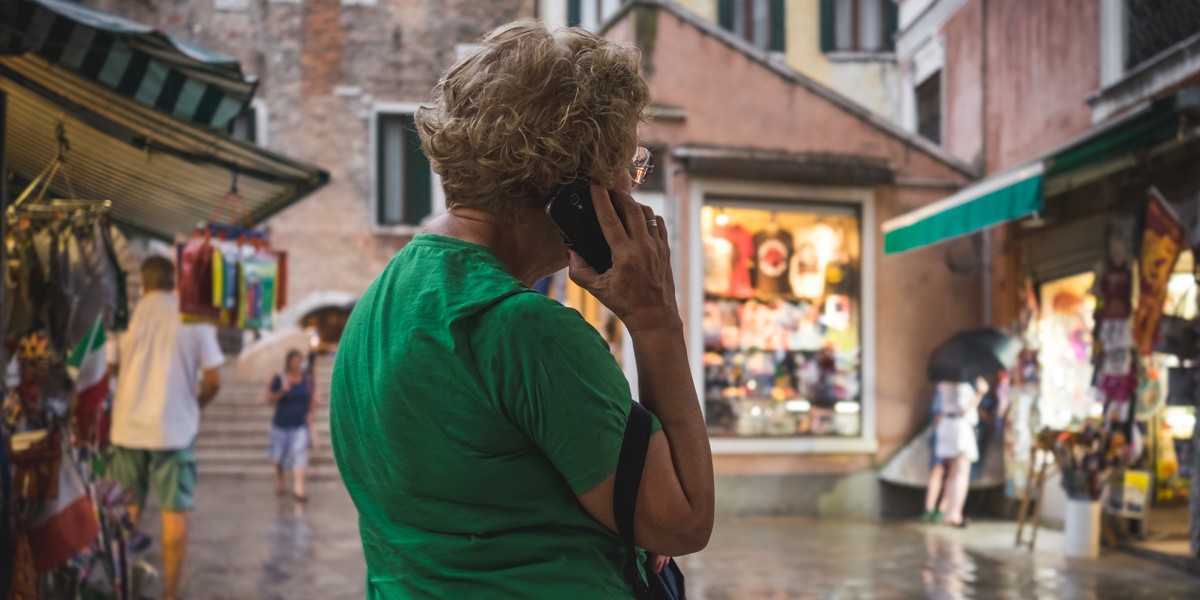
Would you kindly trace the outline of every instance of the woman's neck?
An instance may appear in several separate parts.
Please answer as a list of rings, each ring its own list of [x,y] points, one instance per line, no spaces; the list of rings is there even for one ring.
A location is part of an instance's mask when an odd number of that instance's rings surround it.
[[[427,232],[445,236],[480,245],[490,249],[513,276],[530,286],[538,280],[566,267],[567,255],[561,239],[545,216],[531,211],[527,214],[510,217],[500,216],[469,208],[455,207],[431,222],[426,228]]]

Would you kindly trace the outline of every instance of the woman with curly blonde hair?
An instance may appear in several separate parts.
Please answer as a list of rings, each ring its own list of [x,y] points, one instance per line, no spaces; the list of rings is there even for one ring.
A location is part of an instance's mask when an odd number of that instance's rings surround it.
[[[685,350],[663,219],[631,198],[638,125],[649,100],[638,51],[576,28],[550,31],[537,21],[521,21],[497,29],[447,71],[416,118],[423,149],[443,182],[448,209],[393,258],[355,307],[340,344],[331,390],[331,438],[341,475],[357,508],[367,565],[369,598],[616,598],[634,595],[623,577],[624,548],[617,534],[613,507],[614,477],[633,394],[603,338],[575,311],[529,289],[534,281],[569,266],[572,279],[597,297],[623,321],[634,342],[642,401],[656,416],[634,514],[635,543],[653,555],[672,556],[698,551],[709,542],[714,510],[712,460]],[[590,193],[614,262],[602,275],[565,247],[553,223],[543,212],[548,197],[581,175],[592,179]]]

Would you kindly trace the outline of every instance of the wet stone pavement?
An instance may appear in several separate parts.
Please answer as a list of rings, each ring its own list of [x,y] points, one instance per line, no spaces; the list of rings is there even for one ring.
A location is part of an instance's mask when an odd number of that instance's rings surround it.
[[[772,517],[719,519],[708,550],[679,560],[687,576],[690,600],[889,599],[1169,599],[1200,598],[1200,579],[1121,553],[1107,553],[1098,560],[1063,559],[1059,553],[1060,535],[1042,530],[1036,554],[1012,549],[1013,523],[982,523],[964,531],[915,524]],[[193,514],[183,594],[187,600],[263,599],[316,600],[364,597],[364,571],[354,507],[339,484],[331,481],[312,484],[307,506],[273,496],[270,481],[209,478],[201,480],[197,496],[198,508]],[[158,541],[158,513],[151,508],[143,525]],[[158,568],[160,557],[153,550],[148,557]],[[157,598],[157,585],[149,593]]]

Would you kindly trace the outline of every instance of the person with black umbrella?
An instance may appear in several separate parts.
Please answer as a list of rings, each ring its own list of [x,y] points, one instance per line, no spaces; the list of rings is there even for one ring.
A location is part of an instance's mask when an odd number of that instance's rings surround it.
[[[967,524],[962,513],[969,488],[971,465],[980,459],[975,430],[979,417],[978,406],[990,389],[986,378],[1012,367],[1021,349],[1017,339],[993,328],[987,328],[958,333],[934,351],[928,370],[929,379],[938,383],[939,410],[935,417],[934,466],[932,470],[923,519],[927,521],[944,521],[959,528]],[[943,475],[946,481],[944,495],[942,481]]]
[[[938,386],[938,393],[941,400],[941,411],[935,418],[935,441],[934,449],[935,465],[932,472],[926,500],[925,519],[932,521],[941,520],[953,526],[964,527],[966,522],[962,515],[968,491],[972,464],[979,460],[979,452],[974,428],[978,421],[978,405],[989,389],[986,379],[980,376],[974,384],[959,382],[941,382]],[[943,475],[945,479],[944,494],[942,482]]]

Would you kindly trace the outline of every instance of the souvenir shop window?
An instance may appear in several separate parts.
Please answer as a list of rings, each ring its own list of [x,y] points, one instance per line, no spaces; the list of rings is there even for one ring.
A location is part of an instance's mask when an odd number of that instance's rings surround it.
[[[1041,426],[1057,429],[1079,428],[1092,415],[1095,398],[1092,393],[1093,373],[1093,337],[1097,300],[1094,294],[1096,279],[1095,274],[1089,272],[1044,283],[1040,287],[1040,318],[1037,324],[1037,335],[1039,370],[1045,376],[1041,378],[1041,401],[1038,406]]]
[[[376,128],[373,145],[376,163],[374,187],[375,191],[375,225],[383,227],[416,227],[432,213],[434,182],[430,162],[420,149],[420,143],[412,112],[377,112],[376,117]]]
[[[862,433],[861,386],[861,227],[858,209],[816,205],[776,210],[729,203],[704,206],[701,216],[704,256],[703,361],[705,414],[710,435],[734,437],[778,437],[803,436],[860,437]]]
[[[1153,359],[1147,366],[1147,371],[1154,371],[1157,380],[1166,382],[1165,392],[1157,403],[1143,402],[1144,406],[1138,406],[1139,421],[1144,421],[1146,430],[1153,433],[1146,435],[1153,460],[1154,501],[1158,505],[1185,504],[1190,494],[1192,461],[1196,458],[1193,434],[1196,423],[1196,409],[1194,403],[1200,381],[1200,354],[1197,350],[1197,311],[1200,292],[1196,279],[1193,252],[1183,251],[1169,280],[1163,308],[1164,315],[1159,327],[1160,334]]]

